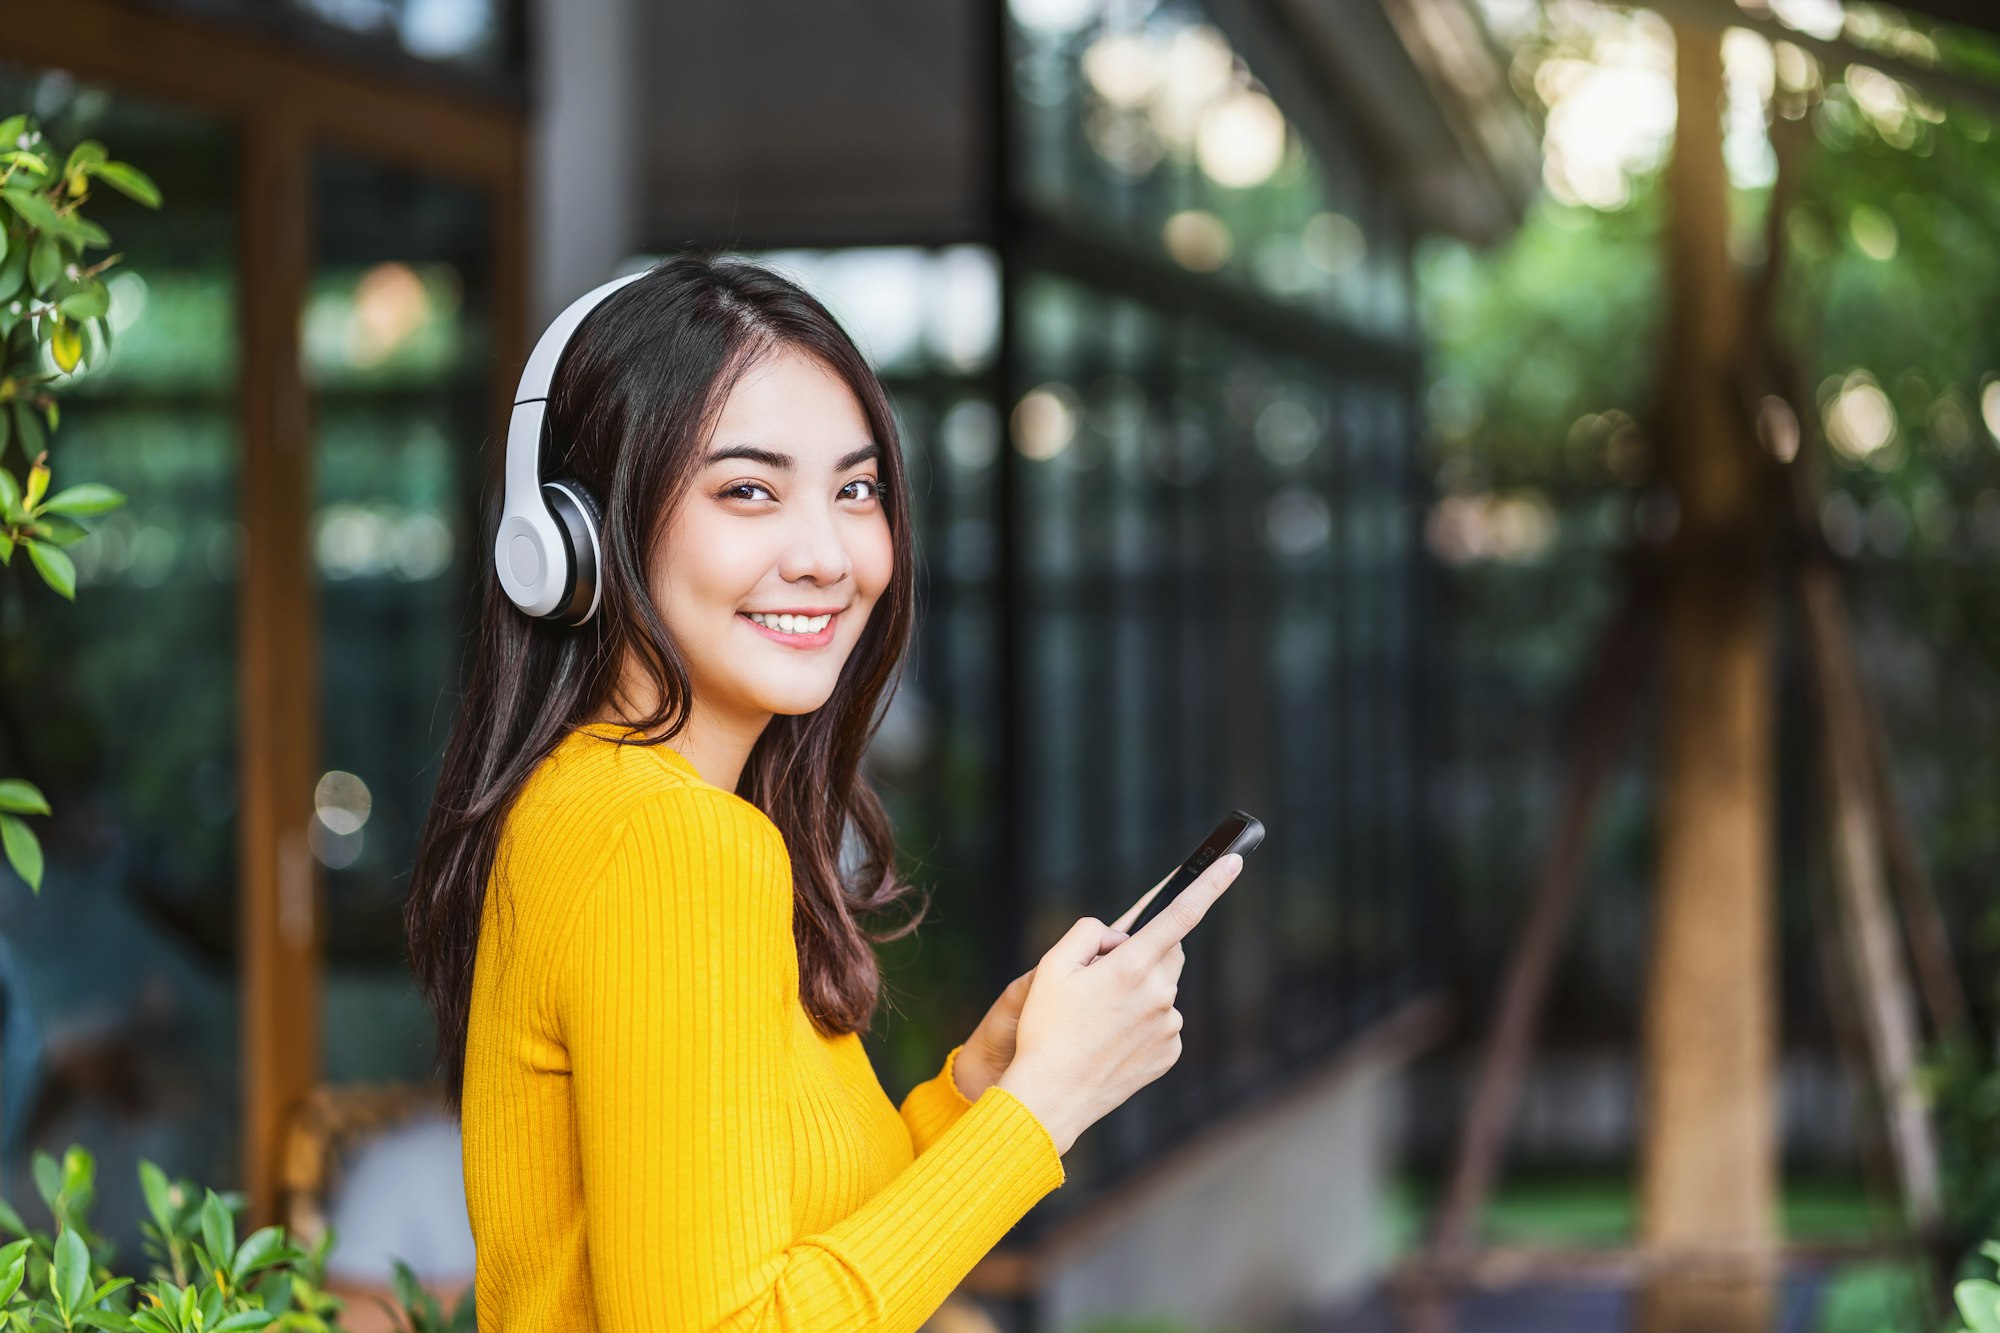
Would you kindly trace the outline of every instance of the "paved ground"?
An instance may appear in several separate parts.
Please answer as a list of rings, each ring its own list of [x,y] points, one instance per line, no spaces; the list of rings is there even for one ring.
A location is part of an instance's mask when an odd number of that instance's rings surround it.
[[[1629,1292],[1617,1286],[1530,1286],[1508,1292],[1478,1295],[1467,1300],[1460,1308],[1456,1333],[1629,1333]],[[1782,1314],[1774,1333],[1809,1333],[1823,1280],[1815,1275],[1801,1275],[1786,1280]],[[1301,1326],[1297,1333],[1402,1333],[1388,1309],[1377,1303],[1354,1313]]]

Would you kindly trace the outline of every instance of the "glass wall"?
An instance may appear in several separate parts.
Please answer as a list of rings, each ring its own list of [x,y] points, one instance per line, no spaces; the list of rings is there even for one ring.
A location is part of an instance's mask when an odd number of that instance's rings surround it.
[[[1183,1065],[1121,1108],[1109,1133],[1079,1144],[1074,1172],[1095,1181],[1136,1166],[1168,1137],[1206,1121],[1411,996],[1416,977],[1418,688],[1409,420],[1398,388],[1072,278],[1038,272],[1024,278],[1016,335],[1022,385],[1008,421],[1022,476],[1017,524],[1024,586],[1031,805],[1017,816],[1033,916],[1022,954],[1032,959],[1080,915],[1114,918],[1234,807],[1259,815],[1269,832],[1239,885],[1188,948]]]
[[[5,946],[7,1002],[24,1007],[30,1039],[7,1042],[4,1070],[5,1165],[0,1190],[37,1225],[44,1211],[26,1173],[29,1152],[82,1142],[99,1156],[97,1219],[125,1253],[138,1253],[137,1157],[226,1188],[240,1180],[237,967],[237,423],[236,142],[223,125],[199,115],[78,82],[63,74],[0,68],[0,103],[37,113],[49,138],[64,148],[93,137],[155,178],[166,203],[157,215],[109,190],[94,191],[85,207],[124,259],[110,271],[110,354],[60,381],[61,425],[48,440],[55,487],[86,480],[110,484],[130,498],[72,550],[79,585],[74,605],[53,595],[20,559],[0,573],[0,771],[41,785],[55,814],[35,823],[48,859],[40,896],[0,869],[0,946]],[[5,461],[18,477],[27,464],[15,447]]]
[[[1380,333],[1407,337],[1413,328],[1406,239],[1380,186],[1370,182],[1352,142],[1329,136],[1309,142],[1215,22],[1193,0],[1157,0],[1099,5],[1015,0],[1011,51],[1020,190],[1030,205],[1054,219],[1117,237],[1136,251]]]
[[[328,1082],[423,1078],[432,1071],[431,1022],[406,965],[401,910],[416,843],[454,711],[461,635],[479,571],[481,449],[492,419],[492,201],[483,191],[324,153],[313,162],[316,256],[303,327],[303,355],[315,430],[317,475],[313,541],[320,613],[322,762],[309,838],[327,883],[325,1075]]]
[[[1413,231],[1334,116],[1309,137],[1240,54],[1224,25],[1195,0],[1009,0],[1010,171],[1027,233],[1011,287],[1007,437],[1019,483],[1013,525],[1023,682],[1013,701],[1027,737],[1026,808],[1010,812],[1022,884],[988,887],[1029,896],[1026,961],[1082,914],[1115,917],[1234,807],[1259,815],[1269,833],[1242,880],[1188,948],[1183,1062],[1079,1143],[1070,1173],[1080,1186],[1036,1213],[1056,1216],[1395,1011],[1433,981],[1437,954],[1423,947],[1424,607],[1409,247]]]

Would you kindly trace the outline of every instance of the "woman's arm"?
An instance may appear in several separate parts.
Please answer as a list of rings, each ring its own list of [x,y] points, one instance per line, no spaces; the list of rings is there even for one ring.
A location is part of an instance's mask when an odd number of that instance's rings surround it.
[[[780,835],[753,807],[721,791],[685,787],[651,796],[624,822],[603,875],[588,887],[553,977],[556,1011],[570,1055],[582,1159],[588,1254],[600,1328],[609,1333],[659,1330],[892,1330],[913,1333],[992,1246],[1064,1177],[1060,1155],[1042,1122],[1005,1088],[990,1087],[940,1131],[924,1153],[859,1210],[814,1235],[792,1234],[788,1152],[789,1007],[796,974],[789,861]]]

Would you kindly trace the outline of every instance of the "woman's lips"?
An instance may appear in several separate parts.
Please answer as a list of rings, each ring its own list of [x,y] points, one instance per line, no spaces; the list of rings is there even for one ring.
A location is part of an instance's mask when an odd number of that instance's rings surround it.
[[[765,637],[788,647],[807,649],[823,647],[831,643],[838,620],[839,612],[832,614],[825,626],[815,634],[790,634],[758,624],[745,613],[737,613],[751,628]]]

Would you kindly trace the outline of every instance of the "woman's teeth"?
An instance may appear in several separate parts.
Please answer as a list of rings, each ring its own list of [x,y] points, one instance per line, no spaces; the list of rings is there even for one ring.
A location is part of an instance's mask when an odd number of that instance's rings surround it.
[[[815,634],[825,627],[832,617],[830,613],[811,617],[796,616],[788,614],[772,616],[759,613],[747,613],[749,619],[758,624],[784,633],[807,635]]]

